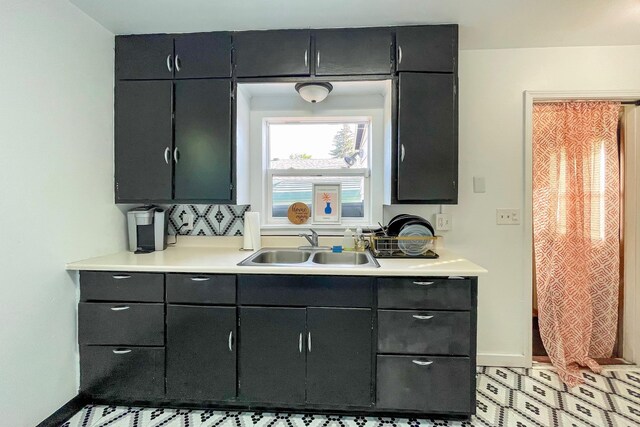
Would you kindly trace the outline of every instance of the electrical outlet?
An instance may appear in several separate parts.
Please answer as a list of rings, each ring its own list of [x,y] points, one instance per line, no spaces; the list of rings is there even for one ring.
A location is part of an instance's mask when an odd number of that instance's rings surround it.
[[[520,209],[496,209],[496,225],[520,225]]]
[[[451,230],[451,215],[449,214],[436,214],[436,228],[435,226],[436,231],[446,231]]]
[[[193,230],[193,223],[194,219],[193,214],[185,213],[182,217],[183,223],[187,224],[183,226],[181,231],[189,231]]]

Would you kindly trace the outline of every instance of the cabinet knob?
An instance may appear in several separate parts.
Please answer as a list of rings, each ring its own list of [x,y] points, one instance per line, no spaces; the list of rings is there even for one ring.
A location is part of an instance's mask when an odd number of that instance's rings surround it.
[[[114,307],[109,308],[113,311],[122,311],[130,309],[130,307],[128,306],[118,306]]]
[[[403,162],[405,157],[405,148],[403,144],[401,144],[401,162]]]
[[[308,65],[308,49],[305,49],[304,56],[304,62],[306,68]]]
[[[321,67],[320,66],[320,52],[318,49],[317,54],[317,68]]]
[[[166,147],[164,153],[164,157],[166,165],[167,164],[169,164],[169,156],[171,151],[169,147]]]
[[[179,55],[176,55],[175,60],[175,67],[177,72],[181,72],[180,61]]]
[[[177,164],[179,160],[179,152],[178,147],[175,147],[173,154],[174,160],[175,163]]]
[[[129,275],[113,275],[112,278],[116,280],[119,280],[128,279],[132,277]]]
[[[115,349],[111,351],[114,353],[112,354],[126,354],[131,352],[133,350],[129,349]]]
[[[191,281],[199,282],[208,281],[210,280],[210,277],[206,277],[199,276],[195,277],[191,277]]]
[[[171,60],[171,54],[169,54],[166,59],[166,63],[168,71],[171,72],[173,71]]]
[[[400,46],[398,46],[398,64],[401,64],[402,60],[402,47]]]
[[[233,342],[233,331],[230,331],[228,339],[228,347],[230,352],[234,351],[233,350],[233,346],[232,348]]]
[[[299,343],[298,341],[299,352],[302,353],[302,333],[300,333],[299,336]]]
[[[308,347],[308,352],[310,353],[312,349],[312,343],[311,336],[311,332],[308,332],[308,343],[307,341]]]
[[[434,363],[432,362],[434,361],[428,361],[412,360],[413,363],[420,366],[428,366]]]

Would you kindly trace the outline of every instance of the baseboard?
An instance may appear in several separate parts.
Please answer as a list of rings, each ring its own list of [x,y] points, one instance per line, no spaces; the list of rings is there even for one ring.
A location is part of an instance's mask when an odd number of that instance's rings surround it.
[[[50,416],[37,425],[37,427],[59,427],[61,424],[69,419],[89,403],[89,399],[85,396],[79,393]]]
[[[477,356],[477,365],[482,366],[511,367],[530,368],[532,364],[532,360],[527,360],[523,354],[503,354],[479,353]]]

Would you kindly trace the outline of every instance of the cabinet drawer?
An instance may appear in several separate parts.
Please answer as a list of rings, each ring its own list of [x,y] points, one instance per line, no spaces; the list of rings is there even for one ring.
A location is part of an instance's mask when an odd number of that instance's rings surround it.
[[[385,308],[465,310],[471,309],[471,281],[467,279],[421,278],[381,278],[377,280],[378,286],[378,308]]]
[[[136,304],[126,303],[122,304],[102,303],[79,303],[78,312],[78,338],[80,344],[125,345],[133,345],[160,346],[164,345],[164,304]]]
[[[116,399],[162,397],[164,393],[164,347],[120,347],[90,346],[80,345],[80,383],[81,391],[97,396]]]
[[[476,392],[472,380],[472,368],[469,357],[443,357],[393,356],[377,356],[377,407],[382,409],[407,410],[422,412],[441,412],[467,414],[472,412],[472,398],[471,394]]]
[[[337,307],[372,307],[372,287],[373,279],[368,277],[328,276],[309,276],[297,275],[293,276],[261,275],[245,275],[238,276],[239,296],[240,305],[306,306]]]
[[[167,302],[172,303],[216,304],[235,304],[236,298],[236,275],[214,275],[192,274],[167,274],[166,281],[167,279]]]
[[[146,302],[164,302],[164,274],[156,273],[102,272],[80,271],[80,289],[82,301],[123,301]]]
[[[471,312],[420,311],[378,310],[378,353],[415,354],[464,355],[469,355],[470,349]]]

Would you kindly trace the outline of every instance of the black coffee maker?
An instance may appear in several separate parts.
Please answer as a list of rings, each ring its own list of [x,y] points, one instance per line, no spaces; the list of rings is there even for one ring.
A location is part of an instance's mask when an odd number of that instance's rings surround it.
[[[157,206],[149,205],[135,208],[127,212],[128,233],[129,243],[129,251],[137,253],[147,253],[164,250],[167,246],[168,222],[168,217],[165,210]]]

